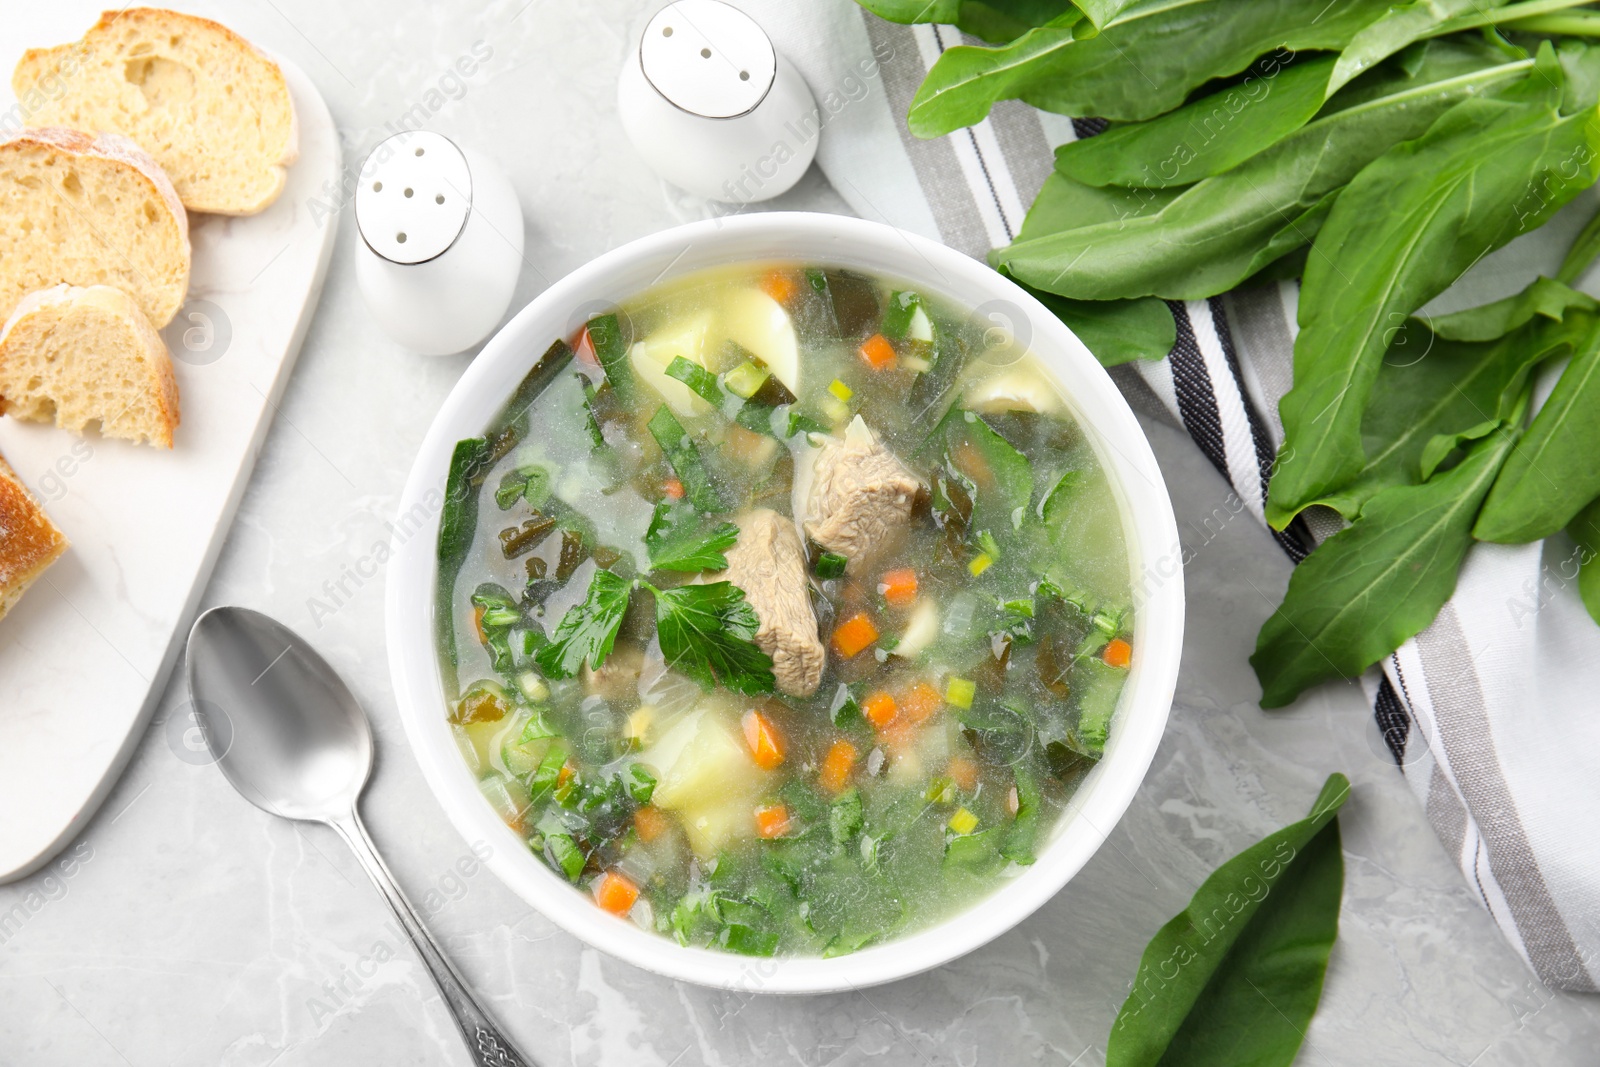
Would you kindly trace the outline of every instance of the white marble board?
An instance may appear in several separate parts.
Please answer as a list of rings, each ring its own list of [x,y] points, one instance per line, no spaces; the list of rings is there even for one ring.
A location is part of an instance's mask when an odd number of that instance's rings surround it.
[[[82,830],[124,767],[168,679],[197,603],[231,522],[318,300],[338,225],[314,200],[332,206],[324,182],[337,189],[341,170],[339,137],[328,109],[311,80],[292,63],[284,62],[299,121],[300,155],[281,197],[263,213],[245,218],[191,215],[193,264],[189,300],[165,332],[179,383],[181,420],[172,452],[0,418],[0,451],[39,497],[73,547],[0,623],[0,883],[32,873]],[[99,17],[101,1],[59,0],[10,11],[0,32],[0,71],[9,71],[24,48],[73,41]],[[0,88],[0,115],[13,118],[11,93]]]

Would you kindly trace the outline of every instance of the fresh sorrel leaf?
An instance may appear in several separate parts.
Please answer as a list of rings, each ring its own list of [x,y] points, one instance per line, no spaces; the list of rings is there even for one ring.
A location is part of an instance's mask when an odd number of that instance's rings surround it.
[[[1411,319],[1391,342],[1361,426],[1365,464],[1350,481],[1314,502],[1337,509],[1346,519],[1355,519],[1368,499],[1384,489],[1424,482],[1456,449],[1493,431],[1509,418],[1531,368],[1544,361],[1569,354],[1593,329],[1592,300],[1577,293],[1572,303],[1529,299],[1532,292],[1554,284],[1542,279],[1518,297],[1425,322]],[[1428,326],[1437,325],[1481,339],[1463,340],[1437,336]],[[1508,325],[1510,329],[1497,336],[1494,331]]]
[[[1435,42],[1414,71],[1382,71],[1384,92],[1316,119],[1231,170],[1182,189],[1094,189],[1058,173],[1048,178],[1016,242],[990,256],[1002,271],[1035,288],[1077,299],[1103,300],[1151,296],[1179,299],[1204,298],[1228,291],[1278,259],[1313,240],[1346,183],[1386,150],[1424,134],[1433,122],[1462,101],[1529,70],[1531,62],[1492,62],[1481,48]]]
[[[1336,814],[1351,793],[1348,779],[1337,773],[1329,776],[1307,817],[1257,842],[1223,864],[1199,887],[1187,908],[1162,927],[1144,951],[1131,992],[1112,1027],[1106,1054],[1106,1067],[1152,1067],[1161,1062],[1188,1067],[1287,1067],[1294,1059],[1319,1000],[1331,948],[1337,936],[1343,884],[1342,850]]]
[[[1594,324],[1562,374],[1554,389],[1508,457],[1472,530],[1479,540],[1513,544],[1543,539],[1561,530],[1593,499],[1600,495],[1600,322]]]
[[[1587,611],[1596,622],[1600,624],[1600,498],[1581,511],[1569,526],[1568,531],[1577,545],[1579,566],[1578,579],[1578,591]]]
[[[1299,51],[1337,49],[1389,7],[1389,0],[1336,0],[1321,18],[1308,18],[1304,5],[1294,0],[1195,0],[1185,3],[1135,5],[1109,21],[1098,35],[1086,38],[1070,27],[1046,26],[1032,30],[1008,45],[992,48],[964,46],[948,49],[934,65],[913,100],[907,122],[918,137],[937,137],[983,120],[995,102],[1013,97],[1058,113],[1138,122],[1174,109],[1207,81],[1240,73],[1259,57],[1275,51],[1286,59]]]
[[[1153,298],[1107,301],[1080,301],[1036,290],[1032,293],[1077,336],[1103,366],[1114,366],[1135,360],[1164,358],[1171,350],[1176,340],[1176,323],[1166,302]]]
[[[1280,529],[1304,507],[1351,478],[1363,465],[1360,422],[1392,331],[1415,309],[1445,289],[1482,256],[1545,221],[1600,174],[1600,122],[1593,99],[1574,113],[1562,109],[1567,76],[1554,50],[1546,42],[1532,73],[1512,85],[1463,101],[1434,123],[1423,137],[1395,146],[1360,172],[1340,196],[1313,247],[1299,301],[1300,332],[1295,342],[1294,386],[1280,404],[1286,437],[1269,491],[1267,518]],[[1588,64],[1600,58],[1597,50],[1573,57]]]
[[[1293,572],[1284,601],[1263,626],[1251,661],[1263,689],[1261,706],[1269,708],[1290,704],[1304,689],[1334,677],[1355,677],[1430,624],[1455,589],[1459,568],[1472,542],[1472,525],[1481,504],[1514,441],[1514,430],[1504,427],[1476,444],[1459,465],[1423,483],[1385,489],[1369,498],[1355,523],[1326,540]],[[1511,425],[1520,423],[1520,404]]]
[[[1149,121],[1113,127],[1102,134],[1061,145],[1056,154],[1056,170],[1087,185],[1144,188],[1165,188],[1187,185],[1223,172],[1266,149],[1311,120],[1324,105],[1326,86],[1335,61],[1333,56],[1289,66],[1269,55],[1239,85],[1230,85]]]
[[[1412,0],[1393,6],[1379,18],[1360,29],[1341,51],[1327,87],[1330,95],[1359,75],[1407,46],[1436,32],[1451,19],[1465,13],[1483,11],[1503,4],[1506,0]]]

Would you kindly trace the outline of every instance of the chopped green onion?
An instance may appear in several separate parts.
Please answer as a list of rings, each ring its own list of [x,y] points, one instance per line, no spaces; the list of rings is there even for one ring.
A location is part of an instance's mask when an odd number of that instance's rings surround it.
[[[924,794],[924,799],[931,803],[940,804],[949,804],[954,802],[956,796],[954,782],[948,777],[940,776],[931,780]]]
[[[852,389],[841,380],[837,378],[828,386],[828,392],[841,402],[848,402],[854,394]]]
[[[824,552],[819,555],[814,568],[816,576],[823,579],[832,579],[840,577],[845,573],[848,563],[848,558],[842,554],[831,552]]]
[[[945,696],[948,703],[962,709],[970,709],[976,693],[976,684],[971,680],[953,676],[948,682]]]
[[[976,828],[978,824],[977,816],[964,807],[962,807],[952,814],[947,824],[950,830],[959,835],[971,834]]]
[[[746,361],[724,375],[723,384],[729,391],[742,398],[748,400],[757,393],[770,375],[765,369],[750,361]]]
[[[969,573],[975,577],[980,575],[992,566],[995,561],[993,556],[986,552],[982,552],[971,560],[968,565]]]
[[[525,670],[518,675],[517,680],[518,687],[529,701],[536,703],[542,703],[549,698],[549,688],[538,673],[532,670]]]
[[[583,870],[586,860],[581,850],[571,836],[564,834],[552,834],[545,838],[545,850],[547,859],[572,882],[576,883]]]
[[[666,374],[684,384],[695,393],[714,407],[719,407],[721,403],[721,392],[714,376],[705,368],[681,356],[676,356],[666,368]]]

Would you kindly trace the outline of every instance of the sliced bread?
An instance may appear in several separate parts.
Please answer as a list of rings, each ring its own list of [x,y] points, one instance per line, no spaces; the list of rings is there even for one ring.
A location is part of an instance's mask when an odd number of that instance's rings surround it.
[[[102,435],[171,448],[179,416],[177,387],[167,347],[136,303],[125,292],[110,286],[78,287],[63,285],[24,297],[0,333],[0,413],[27,420],[49,422],[78,434],[95,421]]]
[[[261,211],[278,197],[299,150],[296,122],[288,85],[279,66],[229,29],[206,19],[151,7],[106,12],[79,42],[26,52],[13,73],[12,84],[31,124],[123,133],[145,148],[169,174],[185,206],[196,212],[245,215]]]
[[[4,616],[23,594],[68,547],[68,541],[47,517],[39,503],[0,456],[0,617]]]
[[[189,284],[190,254],[186,214],[166,176],[152,159],[129,140],[113,133],[93,136],[73,130],[46,128],[22,131],[0,140],[0,295],[0,316],[9,316],[24,295],[60,284],[116,286],[133,296],[156,329],[166,325],[181,306]]]

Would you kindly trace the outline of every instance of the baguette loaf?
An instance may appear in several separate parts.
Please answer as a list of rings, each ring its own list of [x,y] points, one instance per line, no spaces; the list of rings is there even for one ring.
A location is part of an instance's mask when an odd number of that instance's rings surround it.
[[[0,456],[0,617],[4,616],[23,594],[68,547],[68,541],[51,522],[39,504]]]
[[[62,284],[116,286],[132,296],[156,329],[166,325],[180,308],[188,287],[190,255],[186,214],[169,181],[153,160],[129,140],[113,133],[93,136],[72,130],[47,128],[22,131],[0,141],[0,289],[0,316],[8,317],[25,294]]]
[[[106,12],[78,43],[27,51],[13,72],[12,85],[31,124],[117,132],[134,139],[166,169],[185,207],[198,212],[245,215],[261,211],[278,197],[298,152],[298,133],[289,89],[280,67],[230,30],[210,20],[160,9],[134,8]]]
[[[63,285],[25,296],[0,332],[0,413],[26,420],[48,422],[80,434],[90,422],[97,422],[102,435],[171,448],[179,416],[177,387],[168,350],[137,304],[121,290],[107,286],[78,287]]]

